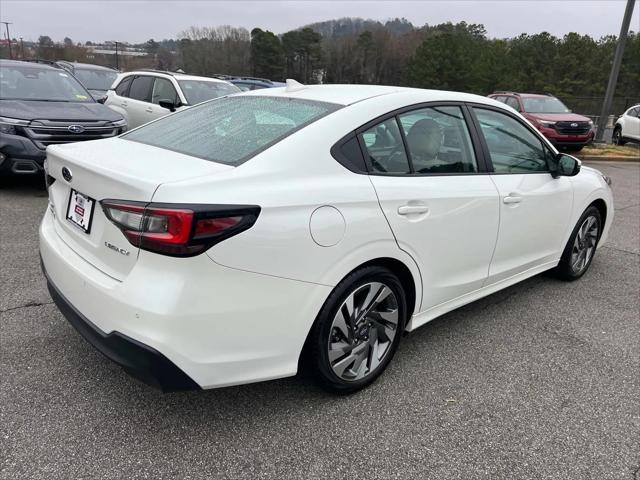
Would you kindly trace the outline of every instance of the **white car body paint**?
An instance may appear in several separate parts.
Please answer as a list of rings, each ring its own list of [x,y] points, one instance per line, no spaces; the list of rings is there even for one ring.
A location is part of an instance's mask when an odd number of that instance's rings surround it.
[[[627,141],[632,140],[636,142],[640,142],[640,105],[635,105],[625,111],[616,121],[615,128],[620,130],[622,138]]]
[[[314,86],[287,93],[283,87],[242,93],[325,101],[348,105],[290,135],[239,166],[233,167],[120,138],[49,147],[47,172],[56,179],[49,189],[51,208],[47,210],[40,228],[40,251],[47,276],[65,298],[102,333],[119,332],[162,353],[204,389],[295,375],[305,339],[318,313],[333,288],[354,269],[376,259],[391,259],[405,265],[415,285],[413,313],[406,330],[411,330],[444,313],[557,265],[569,235],[583,211],[596,199],[605,202],[607,215],[600,244],[605,241],[613,218],[613,202],[610,188],[598,171],[585,167],[574,177],[553,178],[548,174],[397,177],[360,174],[348,170],[331,156],[330,148],[348,133],[376,117],[399,108],[431,101],[471,102],[496,107],[517,116],[502,104],[488,98],[459,93],[375,86]],[[166,203],[260,205],[261,211],[255,225],[194,257],[175,258],[135,248],[96,206],[89,236],[66,221],[64,211],[71,186],[93,198]],[[426,206],[426,211],[398,215],[399,206]],[[523,197],[515,206],[502,200],[515,192]],[[74,173],[70,184],[60,174],[65,165]],[[130,251],[130,256],[104,246],[105,242]]]

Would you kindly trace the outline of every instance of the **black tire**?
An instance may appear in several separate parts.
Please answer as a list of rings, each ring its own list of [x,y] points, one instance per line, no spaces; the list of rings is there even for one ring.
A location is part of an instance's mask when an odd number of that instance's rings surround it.
[[[554,272],[558,278],[567,281],[573,281],[578,279],[586,273],[595,255],[597,246],[602,232],[602,220],[600,212],[596,207],[592,205],[586,209],[581,216],[573,230],[561,257],[560,261]],[[575,250],[576,239],[581,228],[591,216],[596,220],[597,229],[597,233],[593,250],[588,259],[585,265],[578,269],[574,268],[572,260]]]
[[[616,145],[623,146],[626,142],[624,139],[622,135],[622,130],[620,127],[616,127],[614,130],[612,137],[612,143]]]
[[[376,266],[362,268],[351,273],[336,286],[323,305],[310,332],[305,349],[305,365],[312,375],[319,386],[333,393],[344,394],[352,393],[364,388],[373,382],[386,368],[397,350],[406,322],[407,309],[405,292],[399,279],[388,269]],[[395,297],[398,314],[397,330],[378,365],[361,379],[346,380],[337,375],[329,359],[329,346],[336,333],[334,320],[346,299],[372,282],[379,283],[389,288]],[[368,356],[367,365],[372,364]],[[367,316],[363,317],[365,324]]]

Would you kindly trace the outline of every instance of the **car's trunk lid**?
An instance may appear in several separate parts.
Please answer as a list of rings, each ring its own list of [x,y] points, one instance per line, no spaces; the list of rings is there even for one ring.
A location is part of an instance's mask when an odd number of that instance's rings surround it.
[[[232,167],[123,139],[113,139],[52,146],[47,149],[47,173],[56,180],[49,186],[49,197],[55,213],[55,224],[57,233],[67,245],[92,265],[115,279],[122,280],[132,268],[138,258],[138,248],[129,243],[123,234],[104,214],[99,202],[107,198],[127,201],[150,202],[158,186],[163,183],[229,171]],[[88,232],[67,218],[73,190],[95,201],[92,214],[88,205],[83,205],[90,217]]]

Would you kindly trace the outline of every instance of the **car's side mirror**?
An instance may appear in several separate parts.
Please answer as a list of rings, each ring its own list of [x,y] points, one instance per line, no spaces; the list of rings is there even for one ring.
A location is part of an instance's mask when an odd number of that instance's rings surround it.
[[[179,101],[176,105],[173,100],[165,99],[161,99],[160,98],[159,103],[160,106],[169,110],[174,113],[177,107],[178,108],[180,105]]]
[[[573,156],[567,154],[559,153],[556,157],[556,166],[555,171],[551,171],[554,177],[565,176],[573,176],[577,175],[580,171],[581,165],[581,161],[577,158]]]

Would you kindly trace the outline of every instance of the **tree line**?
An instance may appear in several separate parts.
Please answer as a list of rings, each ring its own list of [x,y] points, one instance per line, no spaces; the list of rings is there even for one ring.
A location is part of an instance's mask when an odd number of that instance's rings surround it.
[[[603,97],[616,44],[616,36],[606,36],[598,39],[576,33],[570,33],[560,38],[545,32],[537,34],[524,34],[508,39],[490,38],[482,24],[448,23],[418,27],[404,19],[395,19],[383,22],[353,18],[344,18],[314,24],[279,35],[259,28],[250,30],[228,26],[208,27],[192,27],[178,34],[176,39],[158,41],[152,40],[135,46],[147,50],[148,58],[134,60],[149,63],[145,66],[171,70],[178,69],[197,75],[231,74],[256,76],[278,80],[293,78],[303,83],[368,83],[466,91],[485,95],[496,90],[507,90],[551,93],[560,97]],[[640,101],[640,34],[630,31],[616,91],[617,98],[627,97],[633,101]],[[40,37],[36,50],[37,55],[55,55],[59,58],[79,57],[82,47],[65,38],[64,44],[52,47],[50,37]]]

